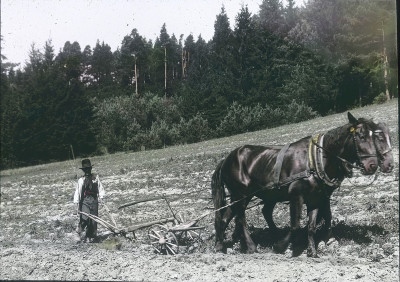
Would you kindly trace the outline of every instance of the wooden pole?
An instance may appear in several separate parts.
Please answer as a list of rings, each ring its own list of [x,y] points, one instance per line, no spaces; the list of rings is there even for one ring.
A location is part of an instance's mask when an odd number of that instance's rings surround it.
[[[137,96],[138,94],[138,83],[137,72],[136,57],[135,55],[135,63],[134,67],[135,77],[135,92]]]
[[[167,65],[166,50],[166,46],[164,46],[165,60],[164,58],[165,66],[165,78],[164,89],[165,99],[166,97],[167,81]]]
[[[74,162],[75,160],[75,159],[72,143],[70,146],[73,158]]]
[[[384,29],[383,20],[382,23],[382,29],[381,27],[382,33],[383,52],[383,61],[384,75],[385,91],[386,99],[389,100],[390,100],[391,97],[390,96],[388,86],[388,60],[386,52],[385,41]]]
[[[144,228],[149,227],[156,224],[161,224],[174,221],[176,219],[172,217],[169,218],[163,219],[161,220],[153,221],[145,223],[132,226],[125,229],[127,232],[131,232]]]
[[[182,48],[181,58],[182,64],[182,78],[185,78],[185,64],[184,53],[184,49]]]

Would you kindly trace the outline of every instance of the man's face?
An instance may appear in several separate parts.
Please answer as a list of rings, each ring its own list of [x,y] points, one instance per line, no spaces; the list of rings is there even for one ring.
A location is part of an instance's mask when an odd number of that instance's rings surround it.
[[[83,170],[85,175],[90,175],[91,173],[91,168],[84,168]]]

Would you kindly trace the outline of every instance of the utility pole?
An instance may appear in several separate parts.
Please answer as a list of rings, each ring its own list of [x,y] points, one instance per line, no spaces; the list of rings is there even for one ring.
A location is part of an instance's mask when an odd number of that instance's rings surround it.
[[[138,94],[138,86],[137,71],[136,60],[136,56],[134,53],[134,61],[135,59],[134,68],[135,84],[135,91],[137,97]]]
[[[182,78],[186,78],[187,76],[187,66],[190,60],[190,52],[183,49],[182,50]]]
[[[182,77],[185,78],[186,78],[187,61],[187,51],[182,49]]]
[[[382,36],[383,54],[383,62],[384,74],[385,92],[386,97],[387,101],[391,98],[389,93],[388,84],[388,60],[386,52],[385,42],[385,38],[383,20],[382,23],[382,29],[381,27],[382,32]]]
[[[165,77],[164,88],[164,94],[166,99],[167,85],[167,65],[166,50],[166,46],[164,46],[164,54],[165,56],[164,61],[165,65],[164,63],[165,67],[164,66],[165,71],[165,75],[164,73]]]

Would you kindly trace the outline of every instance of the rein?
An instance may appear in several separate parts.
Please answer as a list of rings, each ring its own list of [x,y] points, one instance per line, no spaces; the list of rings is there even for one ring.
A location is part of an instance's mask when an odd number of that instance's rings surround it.
[[[374,178],[373,179],[370,183],[366,184],[362,184],[360,185],[356,184],[349,179],[351,178],[348,178],[349,183],[353,186],[356,187],[361,187],[359,188],[367,187],[373,184],[377,179],[379,175],[379,170],[378,172],[374,174]]]

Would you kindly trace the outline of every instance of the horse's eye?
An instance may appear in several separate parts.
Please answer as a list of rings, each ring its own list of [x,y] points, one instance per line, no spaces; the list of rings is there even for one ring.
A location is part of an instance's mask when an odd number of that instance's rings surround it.
[[[385,139],[383,135],[381,134],[374,134],[375,137],[380,141],[385,141]]]

